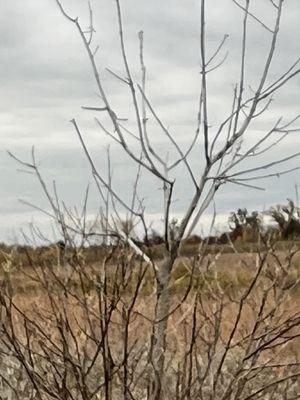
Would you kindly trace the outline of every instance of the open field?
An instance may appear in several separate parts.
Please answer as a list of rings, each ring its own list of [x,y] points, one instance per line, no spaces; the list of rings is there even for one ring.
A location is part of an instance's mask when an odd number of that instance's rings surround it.
[[[79,263],[69,264],[64,267],[47,264],[40,266],[28,266],[2,273],[1,285],[2,320],[7,331],[3,338],[7,347],[12,348],[8,338],[17,342],[20,353],[16,360],[7,350],[2,355],[2,375],[4,380],[8,369],[15,378],[15,390],[20,391],[20,381],[29,398],[33,398],[30,380],[23,367],[34,360],[34,373],[47,372],[47,385],[55,391],[55,379],[61,379],[61,371],[65,370],[68,390],[77,394],[76,399],[84,399],[79,388],[80,373],[89,371],[84,384],[91,394],[85,398],[104,399],[107,384],[113,399],[123,398],[121,394],[125,381],[138,399],[142,399],[149,384],[151,338],[155,308],[155,282],[153,269],[135,258],[129,249],[123,249],[105,264],[103,259],[90,263]],[[300,286],[298,282],[300,275],[300,254],[281,250],[275,253],[270,252],[264,259],[264,254],[244,253],[210,254],[194,257],[182,256],[177,260],[169,287],[172,296],[171,313],[168,323],[167,339],[167,374],[168,388],[165,399],[174,398],[178,384],[191,392],[189,399],[197,398],[195,393],[202,392],[202,399],[208,399],[213,389],[217,399],[229,385],[236,385],[241,377],[247,376],[240,399],[247,399],[269,379],[273,382],[286,375],[298,377],[300,358]],[[285,392],[285,385],[291,386],[291,393],[299,393],[298,378],[289,378],[282,383],[274,384],[274,391]],[[13,390],[2,381],[8,392]],[[215,387],[211,386],[214,379],[218,379]],[[53,398],[45,393],[43,399]],[[66,360],[66,347],[69,354]]]
[[[234,248],[230,246],[209,245],[199,254],[199,246],[187,246],[182,249],[181,256],[177,261],[173,273],[173,281],[171,284],[174,290],[182,290],[191,273],[193,263],[197,262],[197,270],[194,271],[195,279],[202,273],[206,271],[206,278],[210,279],[210,276],[217,273],[217,278],[220,285],[224,288],[242,287],[248,284],[256,265],[258,256],[255,252],[258,246],[252,243],[243,243],[238,245]],[[36,273],[43,268],[47,269],[50,268],[54,271],[58,269],[57,262],[58,264],[57,250],[51,247],[43,252],[31,250],[32,254],[26,255],[25,251],[20,254],[12,253],[10,278],[15,291],[21,293],[26,297],[31,295],[32,291],[36,293],[42,290],[36,278]],[[98,274],[101,270],[105,254],[105,249],[100,248],[84,249],[80,262],[82,267],[86,272]],[[292,270],[289,278],[291,281],[298,278],[298,271],[300,271],[300,254],[297,249],[300,248],[300,243],[296,242],[281,242],[276,244],[276,255],[284,262],[288,254],[290,248],[297,251],[292,260]],[[162,247],[154,246],[151,254],[158,263],[162,258]],[[145,286],[154,284],[151,266],[150,265],[145,277]],[[269,265],[265,273],[270,278],[273,271],[272,266],[272,260],[270,260]],[[114,254],[109,265],[119,262],[119,256]],[[67,262],[66,271],[72,275],[72,264]],[[0,279],[4,279],[3,269],[0,273]],[[5,259],[3,255],[0,262],[5,263]],[[77,282],[73,282],[75,286]]]

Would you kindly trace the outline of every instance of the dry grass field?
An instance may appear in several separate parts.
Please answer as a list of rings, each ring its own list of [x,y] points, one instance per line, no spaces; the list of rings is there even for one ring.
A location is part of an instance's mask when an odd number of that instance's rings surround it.
[[[26,393],[25,400],[38,398],[23,365],[33,363],[34,379],[40,380],[43,373],[49,387],[56,393],[55,380],[65,379],[68,389],[75,399],[122,399],[122,387],[125,381],[136,399],[145,399],[150,366],[148,357],[151,343],[156,294],[153,268],[136,259],[129,250],[124,249],[105,264],[103,259],[88,262],[68,263],[63,267],[47,262],[40,266],[28,265],[2,272],[1,280],[2,292],[2,319],[7,330],[2,342],[11,350],[2,354],[2,386],[17,399],[17,394]],[[274,385],[274,398],[281,399],[280,393],[286,393],[286,384],[292,388],[290,393],[299,393],[298,379],[300,358],[300,254],[296,251],[278,250],[267,255],[251,253],[212,253],[193,257],[188,253],[177,260],[169,288],[172,300],[167,333],[167,384],[166,399],[172,399],[179,392],[177,399],[197,399],[196,393],[202,393],[200,398],[209,399],[213,391],[215,398],[220,398],[246,374],[247,380],[239,397],[235,397],[240,389],[234,389],[227,399],[273,398],[267,389],[261,391],[257,396],[252,395],[266,382],[266,375],[273,382],[288,374],[295,377]],[[89,370],[84,384],[89,393],[84,398],[79,387],[80,378],[73,371]],[[17,342],[18,356],[13,363],[13,341]],[[54,398],[44,389],[42,399]],[[15,387],[4,380],[14,377]],[[62,379],[60,368],[67,374]],[[125,362],[129,376],[123,370]],[[189,398],[182,394],[188,390]]]

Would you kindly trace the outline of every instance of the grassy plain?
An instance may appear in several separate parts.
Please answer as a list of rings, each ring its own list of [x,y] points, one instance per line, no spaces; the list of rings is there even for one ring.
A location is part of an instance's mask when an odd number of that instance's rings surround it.
[[[193,350],[194,357],[209,366],[209,374],[215,374],[219,360],[233,333],[223,374],[226,380],[251,347],[255,349],[261,342],[263,347],[253,365],[253,371],[260,370],[259,381],[254,377],[250,379],[246,391],[250,395],[265,379],[265,369],[261,365],[279,365],[268,376],[278,380],[289,363],[288,372],[293,368],[297,374],[300,361],[300,254],[295,243],[284,243],[266,254],[263,248],[256,254],[253,244],[242,245],[235,250],[227,246],[210,246],[204,251],[196,254],[195,247],[184,248],[175,265],[169,288],[172,296],[172,312],[169,319],[167,337],[167,377],[170,381],[170,399],[175,392],[175,382],[182,375],[191,343],[191,333],[196,324],[198,334]],[[124,354],[124,333],[127,329],[126,346],[132,350],[132,355],[128,358],[137,371],[147,370],[147,352],[139,352],[148,347],[151,340],[156,295],[154,269],[134,257],[129,248],[113,254],[105,265],[105,254],[86,253],[77,263],[69,262],[64,267],[57,265],[56,252],[47,253],[40,265],[32,261],[18,265],[14,264],[9,272],[2,271],[1,281],[2,291],[10,296],[16,308],[13,312],[14,333],[25,347],[27,338],[23,314],[28,319],[32,335],[32,349],[36,346],[40,352],[46,345],[55,354],[64,341],[61,330],[62,319],[67,325],[67,330],[71,333],[69,349],[77,363],[82,363],[81,355],[91,360],[103,333],[101,326],[101,314],[106,306],[105,318],[109,317],[106,336],[109,355],[116,365],[122,365]],[[104,368],[100,360],[95,365],[95,377]],[[138,286],[139,290],[128,320],[127,316]],[[156,263],[160,263],[160,247],[155,250]],[[296,325],[284,334],[284,328],[292,323]],[[135,386],[142,389],[146,384],[142,381]],[[260,265],[264,266],[256,279]],[[136,371],[129,367],[133,377]],[[112,314],[106,311],[112,306]],[[95,387],[92,379],[89,386]],[[250,337],[255,330],[255,337]],[[209,361],[210,353],[213,361]]]

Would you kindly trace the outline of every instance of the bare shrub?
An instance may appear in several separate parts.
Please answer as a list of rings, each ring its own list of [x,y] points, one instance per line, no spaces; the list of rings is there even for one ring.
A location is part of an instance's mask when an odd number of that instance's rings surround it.
[[[147,286],[155,284],[155,278],[146,263],[138,260],[130,248],[109,249],[101,265],[83,265],[75,263],[64,268],[54,266],[35,268],[24,276],[28,282],[35,281],[35,289],[26,294],[13,291],[14,283],[8,274],[1,291],[1,384],[6,398],[17,399],[147,399],[153,385],[151,351],[153,344],[153,326],[160,322],[155,319],[155,294],[147,290]],[[239,263],[228,265],[220,254],[213,257],[199,255],[197,259],[182,258],[169,288],[172,295],[165,353],[165,372],[162,382],[164,389],[164,399],[249,399],[253,398],[290,399],[300,395],[299,379],[300,373],[300,314],[296,301],[299,295],[299,270],[297,266],[298,251],[279,253],[270,248],[260,253],[238,256]],[[112,253],[118,256],[118,263]]]

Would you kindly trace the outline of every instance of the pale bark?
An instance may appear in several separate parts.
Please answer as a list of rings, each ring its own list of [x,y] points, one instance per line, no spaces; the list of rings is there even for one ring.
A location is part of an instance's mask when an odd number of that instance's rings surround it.
[[[174,263],[177,256],[177,250],[172,250],[172,252],[167,254],[157,270],[156,276],[157,288],[157,298],[155,310],[155,323],[153,324],[152,345],[152,361],[154,377],[151,389],[151,400],[158,400],[163,398],[163,380],[165,364],[165,359],[167,343],[166,336],[171,304],[170,287],[169,289],[170,284],[171,274]]]

